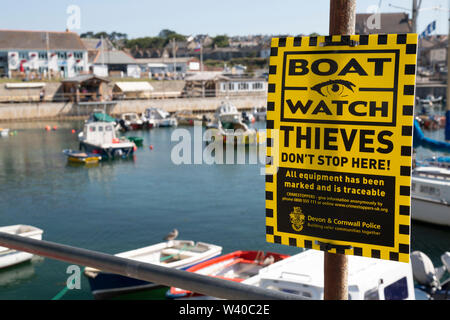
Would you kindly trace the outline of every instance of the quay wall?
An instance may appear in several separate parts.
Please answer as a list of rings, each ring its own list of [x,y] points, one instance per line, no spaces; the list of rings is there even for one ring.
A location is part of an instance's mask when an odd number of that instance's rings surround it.
[[[0,121],[37,120],[84,118],[92,112],[96,108],[103,108],[97,105],[79,106],[70,102],[29,102],[27,103],[0,103]],[[210,113],[215,111],[215,110],[225,98],[223,97],[210,97],[206,98],[175,98],[140,100],[120,100],[113,106],[107,109],[107,112],[116,116],[123,113],[130,112],[143,113],[146,108],[153,107],[160,108],[171,113],[178,111],[185,110],[193,111],[195,113]],[[228,100],[237,107],[238,110],[250,110],[256,106],[262,106],[266,105],[266,95],[259,95],[257,96],[250,96],[230,97]]]

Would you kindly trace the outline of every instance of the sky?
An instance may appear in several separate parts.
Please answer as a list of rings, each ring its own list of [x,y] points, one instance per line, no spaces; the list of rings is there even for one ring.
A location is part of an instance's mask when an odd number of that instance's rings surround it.
[[[138,37],[155,36],[163,29],[169,29],[184,35],[206,34],[213,36],[225,34],[229,36],[242,35],[274,35],[287,34],[291,35],[317,33],[323,35],[328,34],[329,18],[329,0],[257,0],[228,0],[224,1],[198,0],[172,0],[168,1],[142,0],[21,0],[8,1],[4,0],[0,13],[0,29],[64,31],[69,25],[71,30],[80,33],[91,31],[98,32],[103,31],[110,32],[115,31],[128,34],[129,39]],[[450,0],[423,0],[418,19],[418,33],[422,32],[431,21],[436,20],[436,34],[448,34],[448,11]],[[369,9],[379,7],[381,12],[411,12],[412,0],[357,0],[357,13],[367,13]],[[432,9],[440,6],[441,10]]]

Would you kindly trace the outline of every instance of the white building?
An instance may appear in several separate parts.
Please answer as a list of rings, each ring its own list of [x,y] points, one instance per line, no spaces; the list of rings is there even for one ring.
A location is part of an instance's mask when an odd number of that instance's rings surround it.
[[[66,78],[75,76],[79,74],[88,72],[88,56],[87,51],[80,39],[77,33],[72,32],[32,31],[6,30],[0,30],[0,76],[17,77],[25,76],[29,78],[45,78],[49,76]]]

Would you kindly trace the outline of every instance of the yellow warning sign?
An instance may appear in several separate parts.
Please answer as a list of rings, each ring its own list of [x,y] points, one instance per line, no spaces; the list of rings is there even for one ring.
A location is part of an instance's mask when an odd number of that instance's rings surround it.
[[[410,185],[417,40],[417,34],[389,34],[383,35],[332,36],[272,38],[268,86],[267,121],[266,212],[266,238],[268,242],[315,249],[348,254],[405,262],[409,262],[410,234]]]

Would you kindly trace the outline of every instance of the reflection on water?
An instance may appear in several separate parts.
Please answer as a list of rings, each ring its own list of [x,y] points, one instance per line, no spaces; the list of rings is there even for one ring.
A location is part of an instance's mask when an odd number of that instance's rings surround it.
[[[34,256],[31,260],[24,262],[20,264],[3,269],[0,269],[0,288],[6,289],[8,287],[13,287],[22,285],[26,285],[27,282],[32,280],[32,279],[35,274],[35,267],[43,262],[44,258],[38,256]]]
[[[62,149],[78,149],[77,137],[70,130],[82,127],[82,122],[57,123],[59,130],[46,132],[43,127],[23,129],[24,122],[17,124],[18,135],[0,139],[0,225],[29,224],[44,229],[43,239],[112,254],[158,243],[172,228],[177,228],[181,234],[178,238],[213,243],[222,246],[224,253],[240,250],[263,250],[289,254],[296,254],[301,249],[265,242],[265,178],[260,174],[261,164],[232,165],[219,165],[211,164],[175,165],[170,158],[172,149],[176,142],[171,141],[172,128],[157,128],[147,131],[130,132],[125,135],[144,137],[144,145],[135,152],[135,159],[101,162],[93,166],[75,166],[67,162],[66,156],[62,154]],[[0,299],[52,299],[61,289],[67,278],[66,269],[69,264],[51,259],[46,259],[37,265],[33,265],[34,275],[5,286],[0,285]],[[450,234],[449,230],[423,224],[412,223],[412,250],[418,249],[427,253],[436,265],[440,265],[440,254],[450,249]],[[82,276],[81,290],[71,290],[63,299],[92,299],[87,280]],[[185,128],[192,133],[192,127]]]

